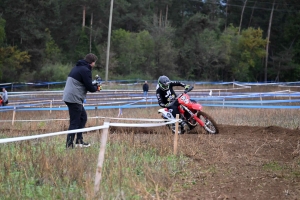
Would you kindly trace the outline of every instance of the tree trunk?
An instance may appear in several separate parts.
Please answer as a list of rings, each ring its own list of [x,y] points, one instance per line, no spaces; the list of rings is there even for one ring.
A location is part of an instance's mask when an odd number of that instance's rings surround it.
[[[245,0],[244,5],[242,10],[240,22],[238,34],[240,34],[241,28],[243,17],[243,15],[247,1],[248,0]]]
[[[253,17],[254,9],[256,5],[257,1],[255,1],[255,3],[253,7],[252,6],[252,11],[249,22],[248,27],[249,28]]]
[[[159,23],[159,27],[161,27],[162,23],[162,10],[160,10]]]
[[[83,6],[83,15],[82,24],[82,28],[86,27],[85,26],[85,18],[86,12],[86,8],[87,7]]]
[[[168,13],[168,5],[166,5],[166,12],[165,23],[165,27],[167,25]]]
[[[90,29],[90,44],[89,45],[90,49],[89,47],[89,51],[91,54],[92,44],[91,46],[92,42],[92,31],[93,17],[93,12],[91,15]]]
[[[272,7],[272,9],[269,22],[268,33],[267,39],[266,52],[265,67],[265,75],[264,79],[266,83],[267,81],[267,74],[268,58],[268,50],[269,48],[270,34],[271,29],[273,14],[275,2],[275,0],[274,1]]]
[[[226,4],[226,15],[225,26],[225,30],[226,32],[227,24],[228,12],[228,8],[229,0],[228,0]]]

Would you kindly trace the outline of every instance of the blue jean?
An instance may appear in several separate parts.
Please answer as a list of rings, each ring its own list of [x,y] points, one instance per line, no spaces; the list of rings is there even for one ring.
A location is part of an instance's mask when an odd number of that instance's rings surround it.
[[[148,91],[144,91],[143,94],[145,96],[147,96]]]

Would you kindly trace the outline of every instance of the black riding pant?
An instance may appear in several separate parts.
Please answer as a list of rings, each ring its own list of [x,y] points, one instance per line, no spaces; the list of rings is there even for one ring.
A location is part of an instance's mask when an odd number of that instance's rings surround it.
[[[180,114],[180,113],[178,108],[179,104],[177,100],[172,106],[168,107],[169,111],[171,111],[172,114],[174,118],[176,118],[176,114]]]
[[[69,112],[70,122],[69,129],[67,130],[72,130],[77,129],[84,128],[87,121],[87,115],[85,110],[82,104],[72,103],[65,102],[68,107]],[[75,133],[71,133],[67,135],[67,143],[73,143],[75,137]],[[82,132],[78,132],[77,134],[76,132],[76,141],[81,140],[83,139]]]

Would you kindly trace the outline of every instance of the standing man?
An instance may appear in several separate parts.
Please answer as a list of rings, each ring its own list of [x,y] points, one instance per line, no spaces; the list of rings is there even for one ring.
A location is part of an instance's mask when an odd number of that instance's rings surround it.
[[[4,106],[8,104],[8,94],[5,88],[2,88],[2,94],[3,104],[2,102],[3,106]]]
[[[144,96],[147,96],[149,88],[149,86],[146,80],[145,83],[143,85],[143,92]]]
[[[100,85],[95,84],[94,86],[92,83],[92,68],[94,67],[97,60],[97,56],[91,53],[88,53],[83,60],[78,61],[75,67],[73,67],[68,76],[67,79],[63,94],[63,100],[68,107],[70,120],[69,130],[84,128],[87,121],[87,115],[83,105],[83,102],[86,98],[87,91],[92,92],[100,91],[101,88]],[[82,132],[78,132],[80,133],[76,133],[76,147],[89,147],[91,144],[83,142],[83,137]],[[71,133],[67,135],[66,148],[73,148],[73,142],[75,137],[75,133]]]

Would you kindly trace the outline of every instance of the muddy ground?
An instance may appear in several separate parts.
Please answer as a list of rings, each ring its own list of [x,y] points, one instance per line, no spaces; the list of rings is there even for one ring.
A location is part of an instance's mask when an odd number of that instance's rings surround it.
[[[193,183],[187,187],[186,191],[182,192],[177,195],[178,199],[267,199],[300,199],[300,193],[300,130],[291,130],[275,126],[263,127],[220,125],[220,134],[216,135],[196,134],[186,134],[181,136],[180,140],[181,142],[180,149],[185,155],[190,157],[195,165],[193,172]],[[189,144],[185,147],[181,144]]]
[[[295,130],[272,126],[267,127],[247,126],[219,125],[220,134],[214,135],[209,135],[198,129],[193,132],[179,136],[178,150],[178,154],[183,154],[191,159],[188,165],[188,173],[185,178],[177,179],[175,183],[185,187],[185,189],[174,194],[175,199],[187,199],[192,200],[201,199],[240,199],[244,200],[265,199],[300,199],[300,130],[296,129]],[[168,142],[159,134],[152,134],[151,137],[145,136],[144,142],[152,142],[158,145],[165,145],[156,143],[160,140],[171,148],[173,144]],[[140,133],[136,139],[141,138]],[[135,132],[144,132],[140,131],[135,130]]]

